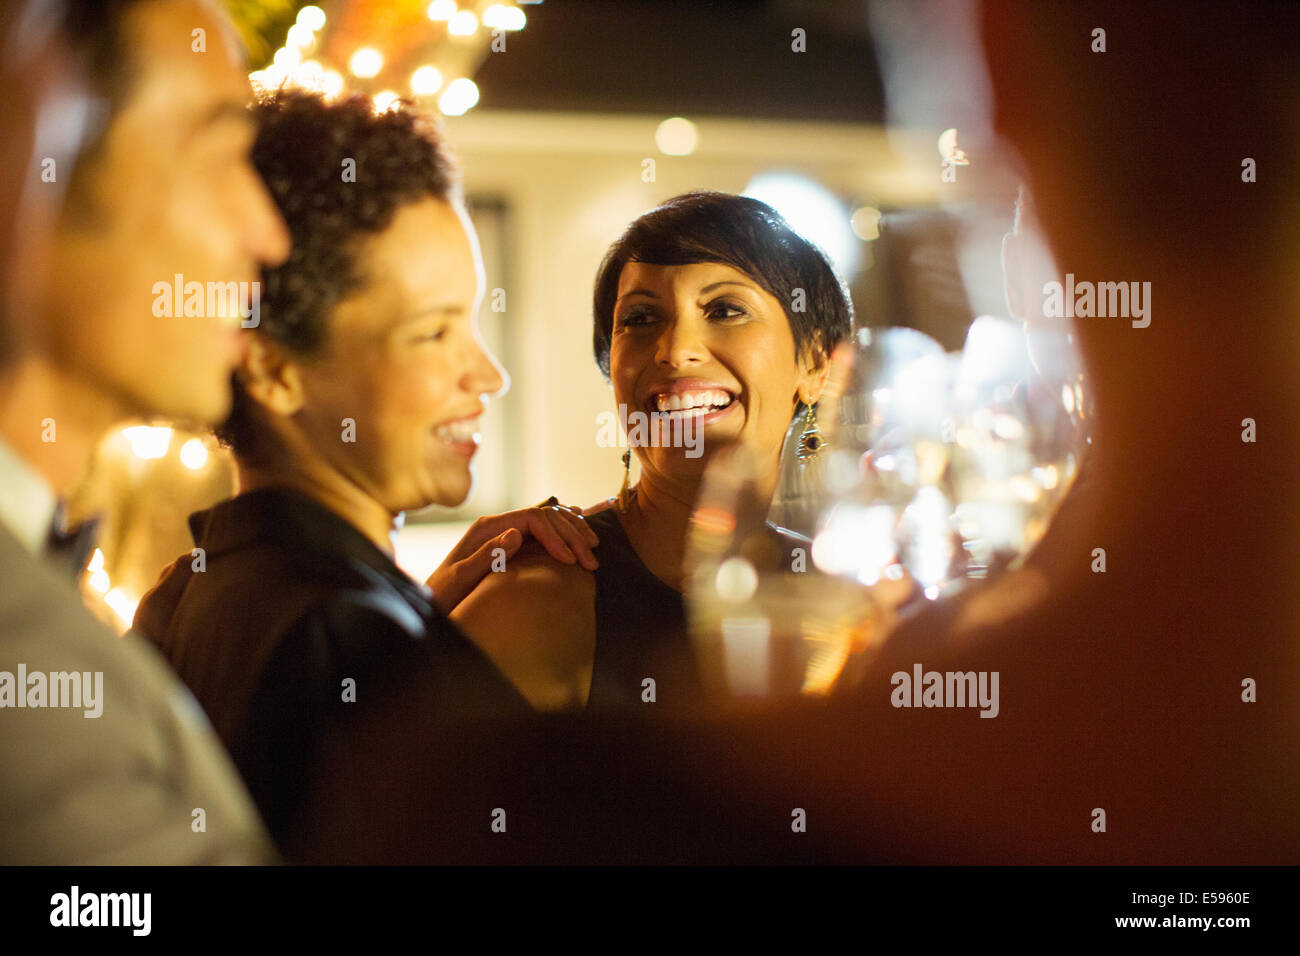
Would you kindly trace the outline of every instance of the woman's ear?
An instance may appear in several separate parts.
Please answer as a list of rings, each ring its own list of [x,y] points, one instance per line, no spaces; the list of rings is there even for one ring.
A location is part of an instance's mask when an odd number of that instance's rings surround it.
[[[821,346],[820,341],[809,346],[806,356],[800,361],[800,373],[797,391],[798,401],[810,406],[819,400],[826,385],[831,369],[831,363]]]
[[[295,414],[303,407],[304,391],[298,366],[278,343],[258,333],[252,333],[240,367],[241,378],[245,391],[261,405],[274,413],[287,417]]]

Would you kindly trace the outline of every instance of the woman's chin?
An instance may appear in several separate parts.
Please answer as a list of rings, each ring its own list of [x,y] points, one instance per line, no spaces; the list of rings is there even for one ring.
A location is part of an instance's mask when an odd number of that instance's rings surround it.
[[[697,479],[701,477],[713,452],[724,445],[720,443],[702,443],[698,449],[680,448],[659,449],[658,470],[666,475],[686,479]]]
[[[453,469],[442,469],[438,476],[427,478],[423,485],[424,491],[419,497],[421,502],[417,507],[408,511],[423,511],[436,506],[451,509],[457,508],[464,504],[472,492],[474,481],[472,474],[467,467],[462,474],[446,474]]]

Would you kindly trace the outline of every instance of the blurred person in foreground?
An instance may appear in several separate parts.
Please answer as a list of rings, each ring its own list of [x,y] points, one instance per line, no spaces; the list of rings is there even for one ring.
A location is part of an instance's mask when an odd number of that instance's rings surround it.
[[[397,696],[419,702],[418,712],[390,733],[420,733],[441,721],[530,712],[526,701],[445,615],[500,559],[509,562],[528,533],[554,562],[594,567],[594,536],[577,511],[553,504],[480,519],[426,585],[413,580],[394,562],[394,541],[405,512],[461,504],[470,493],[480,418],[490,397],[503,391],[507,380],[478,337],[477,316],[486,285],[477,240],[460,193],[458,169],[433,122],[405,103],[378,114],[365,96],[332,100],[287,90],[256,103],[253,157],[291,231],[293,253],[265,271],[259,325],[247,331],[247,351],[234,383],[234,411],[216,432],[235,454],[239,494],[189,519],[201,561],[187,553],[171,565],[137,609],[136,627],[153,639],[202,704],[245,778],[277,842],[291,840],[314,753],[324,740],[344,747],[359,716]],[[352,793],[357,817],[371,816],[374,788],[362,784]],[[340,175],[353,162],[355,179]]]
[[[11,864],[253,863],[274,860],[274,852],[246,791],[199,708],[152,648],[131,633],[119,640],[83,608],[67,571],[47,556],[57,502],[79,483],[97,442],[111,425],[128,417],[162,415],[200,424],[219,421],[230,408],[228,377],[236,356],[240,315],[156,316],[152,286],[180,274],[195,282],[255,280],[259,263],[280,261],[288,251],[287,234],[248,158],[251,136],[243,58],[224,13],[200,0],[82,1],[64,5],[22,2],[0,13],[6,90],[20,105],[5,112],[3,352],[0,357],[0,816],[0,861]],[[79,160],[68,144],[31,139],[75,124],[87,120]],[[194,30],[206,33],[206,54],[190,52]]]
[[[506,722],[467,741],[452,729],[421,739],[385,737],[377,724],[364,762],[326,754],[311,827],[297,851],[302,858],[339,859],[338,834],[345,831],[358,860],[1223,864],[1293,863],[1300,853],[1300,656],[1295,491],[1300,320],[1293,265],[1300,243],[1300,182],[1289,175],[1300,112],[1293,48],[1300,14],[1295,5],[1052,5],[987,3],[979,20],[1000,131],[1022,154],[1045,232],[1060,268],[1092,281],[1151,281],[1150,326],[1137,329],[1126,319],[1080,321],[1079,340],[1104,428],[1090,455],[1096,507],[1050,542],[1057,558],[971,590],[945,622],[920,614],[891,637],[852,700],[779,706],[760,714],[653,726],[615,715]],[[1001,710],[985,720],[970,708],[895,708],[892,676],[919,663],[928,671],[1000,671]],[[356,825],[331,787],[333,773],[371,780],[387,792],[389,812]],[[1107,26],[1108,53],[1092,53],[1090,36],[1100,22]],[[794,807],[806,812],[806,833],[791,827]],[[1097,547],[1106,550],[1106,571],[1093,571]],[[493,816],[509,820],[506,832],[491,832]],[[921,650],[908,637],[934,631]]]

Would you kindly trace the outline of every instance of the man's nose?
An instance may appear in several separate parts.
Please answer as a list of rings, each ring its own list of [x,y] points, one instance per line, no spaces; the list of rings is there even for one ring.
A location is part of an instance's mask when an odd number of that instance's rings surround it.
[[[249,251],[256,261],[265,266],[277,266],[284,262],[291,252],[292,242],[288,228],[265,186],[258,180],[257,194],[250,203],[251,219],[248,225],[248,237]]]

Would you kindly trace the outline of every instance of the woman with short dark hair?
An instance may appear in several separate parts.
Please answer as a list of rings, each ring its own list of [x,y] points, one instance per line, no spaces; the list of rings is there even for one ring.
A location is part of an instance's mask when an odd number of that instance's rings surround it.
[[[563,567],[527,546],[504,573],[489,575],[452,615],[537,708],[634,707],[653,701],[670,707],[697,704],[700,689],[681,596],[687,533],[701,480],[713,452],[733,442],[748,445],[766,471],[759,484],[769,496],[775,490],[783,442],[794,417],[815,404],[826,382],[831,351],[851,332],[852,308],[847,292],[822,252],[795,232],[772,208],[750,197],[695,191],[672,199],[635,220],[608,251],[595,281],[593,342],[597,363],[610,381],[631,448],[641,464],[640,482],[589,512],[588,523],[600,538],[597,571]]]
[[[134,625],[154,642],[203,707],[241,772],[274,838],[284,847],[312,815],[313,758],[320,748],[352,745],[363,711],[385,698],[406,700],[424,724],[527,712],[526,702],[447,618],[446,612],[490,567],[494,552],[508,556],[527,532],[562,560],[595,562],[588,548],[595,538],[572,510],[557,505],[481,517],[424,586],[396,565],[394,537],[406,511],[461,504],[470,492],[480,419],[489,397],[503,390],[505,377],[479,338],[475,321],[486,284],[477,239],[461,199],[458,171],[436,127],[406,102],[379,113],[363,95],[334,99],[286,89],[263,98],[252,110],[257,135],[251,156],[294,240],[289,259],[263,270],[258,322],[245,328],[232,414],[218,431],[233,452],[240,492],[189,519],[196,547],[168,567],[139,605]],[[372,779],[350,778],[353,813],[364,816],[382,787]]]

